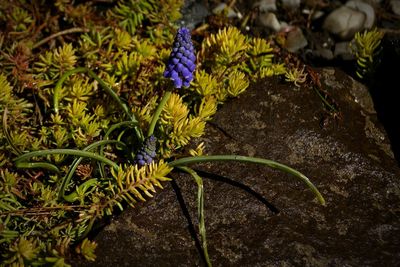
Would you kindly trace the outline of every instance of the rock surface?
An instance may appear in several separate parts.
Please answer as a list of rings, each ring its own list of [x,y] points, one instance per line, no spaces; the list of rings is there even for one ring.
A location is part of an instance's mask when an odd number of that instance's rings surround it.
[[[321,127],[320,120],[323,109],[321,100],[311,88],[296,89],[290,84],[284,83],[277,78],[271,78],[257,83],[239,98],[227,103],[221,108],[203,140],[210,154],[239,154],[272,159],[296,168],[308,176],[317,186],[328,201],[326,206],[319,205],[305,185],[289,175],[261,166],[235,163],[205,164],[196,166],[204,177],[205,198],[205,213],[209,252],[213,266],[396,266],[400,261],[400,171],[394,160],[384,131],[377,121],[372,101],[366,88],[339,71],[332,69],[320,70],[322,84],[341,109],[343,119]],[[192,178],[181,173],[175,177],[175,184],[165,184],[165,188],[147,202],[125,211],[100,232],[95,239],[98,244],[96,261],[87,266],[204,266],[192,235],[193,225],[187,221],[190,216],[197,231],[196,186]],[[280,210],[277,215],[268,208],[267,200]],[[180,206],[183,200],[186,205],[185,209]]]

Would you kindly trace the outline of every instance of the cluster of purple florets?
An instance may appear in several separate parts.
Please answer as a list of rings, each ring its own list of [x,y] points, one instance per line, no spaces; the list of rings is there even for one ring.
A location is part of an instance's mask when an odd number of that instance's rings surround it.
[[[179,29],[175,38],[172,51],[164,73],[164,78],[169,78],[173,81],[175,88],[188,87],[193,79],[193,73],[195,69],[195,62],[196,58],[195,56],[193,44],[191,38],[190,31],[184,27]]]
[[[135,157],[135,163],[139,165],[139,166],[143,166],[147,164],[150,164],[156,156],[156,146],[157,138],[152,135],[146,139],[142,147],[137,153]]]

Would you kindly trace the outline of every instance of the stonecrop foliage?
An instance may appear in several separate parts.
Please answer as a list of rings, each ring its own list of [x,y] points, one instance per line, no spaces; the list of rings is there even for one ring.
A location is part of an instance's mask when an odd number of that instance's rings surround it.
[[[357,32],[351,44],[352,53],[355,55],[357,63],[356,74],[360,79],[366,79],[372,76],[376,68],[379,63],[379,56],[382,50],[381,45],[381,41],[385,34],[375,28],[370,30],[366,30],[363,32]]]
[[[173,168],[168,162],[183,155],[183,149],[194,138],[202,136],[207,123],[226,99],[238,96],[246,90],[253,79],[285,73],[285,69],[274,57],[273,49],[266,39],[247,37],[234,27],[227,27],[206,36],[202,43],[195,43],[197,54],[197,64],[190,87],[177,90],[171,89],[171,81],[163,77],[176,30],[174,23],[179,17],[183,0],[89,1],[58,0],[54,1],[0,1],[0,87],[0,261],[2,266],[44,265],[67,266],[69,257],[74,250],[88,260],[95,260],[95,243],[86,238],[95,223],[119,209],[150,198],[168,177]],[[152,134],[157,137],[156,160],[141,167],[135,163],[136,153],[140,151],[160,101],[167,90],[172,91],[161,110]],[[204,148],[201,144],[197,149],[190,151],[192,155],[201,156]]]

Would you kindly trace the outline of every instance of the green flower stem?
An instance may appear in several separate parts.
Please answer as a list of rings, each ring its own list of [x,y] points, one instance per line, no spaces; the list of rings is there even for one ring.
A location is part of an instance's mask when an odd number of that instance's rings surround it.
[[[325,205],[325,201],[323,197],[319,191],[309,179],[305,175],[298,171],[292,168],[274,161],[269,160],[265,159],[245,156],[233,155],[212,155],[210,156],[200,156],[180,158],[169,163],[170,167],[179,167],[191,164],[203,162],[222,161],[235,161],[242,162],[259,164],[268,166],[272,168],[280,170],[293,175],[298,178],[306,184],[316,196],[321,205]]]
[[[107,140],[109,136],[112,132],[118,128],[126,126],[132,127],[136,127],[138,124],[138,123],[130,121],[124,121],[112,125],[107,131],[104,136],[104,140],[105,138]],[[103,179],[105,177],[104,164],[102,163],[100,163],[100,174]],[[101,145],[99,151],[99,153],[102,157],[104,154],[104,145]],[[142,141],[141,139],[140,141]]]
[[[88,74],[100,84],[103,88],[119,105],[131,121],[136,124],[139,124],[133,113],[130,110],[127,104],[123,102],[119,96],[115,93],[116,92],[109,87],[108,87],[106,83],[95,74],[92,70],[88,69]],[[137,137],[142,141],[145,139],[141,130],[138,126],[134,126],[134,129]]]
[[[71,75],[77,73],[83,72],[87,72],[89,76],[97,81],[102,87],[118,104],[122,109],[131,121],[138,124],[138,122],[126,103],[124,103],[118,95],[101,79],[91,70],[84,67],[78,67],[78,68],[68,71],[63,75],[57,83],[54,89],[53,102],[55,112],[58,113],[59,111],[59,102],[60,92],[63,82]],[[136,126],[134,128],[137,135],[139,139],[143,140],[143,134],[140,128]]]
[[[104,157],[92,152],[78,150],[72,149],[51,149],[47,150],[44,150],[29,152],[22,155],[14,159],[13,161],[17,164],[21,162],[24,162],[29,159],[33,157],[37,157],[55,154],[59,154],[72,155],[80,157],[91,158],[99,161],[109,165],[115,169],[115,171],[119,169],[118,165],[112,161]]]
[[[184,171],[190,174],[195,180],[198,186],[198,193],[197,197],[198,209],[199,231],[201,238],[203,251],[207,266],[210,267],[212,266],[209,256],[207,247],[206,230],[205,226],[204,205],[204,192],[203,181],[201,177],[192,169],[188,167],[184,166],[178,166],[179,169]]]
[[[128,121],[125,121],[121,122],[111,125],[105,134],[104,137],[104,139],[107,139],[110,134],[115,130],[121,127],[127,126],[130,127],[134,127],[138,125],[138,123],[136,122]]]
[[[87,69],[89,76],[96,80],[103,88],[118,104],[129,118],[132,122],[138,123],[138,122],[135,117],[131,112],[127,104],[122,101],[120,97],[116,94],[117,93],[113,90],[101,79],[91,70],[89,69]]]
[[[69,170],[67,174],[63,179],[58,193],[58,199],[60,200],[64,198],[64,199],[68,201],[65,197],[65,189],[66,187],[69,183],[76,169],[84,157],[80,157],[75,159],[71,165]],[[116,144],[123,145],[125,144],[121,142],[116,140],[102,140],[91,144],[83,149],[82,151],[90,151],[100,146],[101,147],[108,144]],[[101,153],[100,156],[104,156]]]
[[[34,169],[39,168],[46,169],[53,172],[60,173],[60,171],[58,167],[53,164],[44,162],[34,162],[36,163],[30,162],[16,162],[16,164],[15,164],[17,168],[28,169]]]
[[[167,91],[166,91],[154,114],[151,121],[148,131],[147,136],[150,137],[154,132],[155,126],[164,107],[166,103],[170,97],[172,92],[169,90]]]

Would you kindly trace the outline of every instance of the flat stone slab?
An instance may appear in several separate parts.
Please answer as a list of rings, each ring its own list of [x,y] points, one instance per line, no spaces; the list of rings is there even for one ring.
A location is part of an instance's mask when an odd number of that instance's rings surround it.
[[[233,154],[262,157],[280,162],[295,168],[307,175],[323,194],[327,202],[326,206],[319,205],[310,190],[293,176],[262,166],[238,163],[210,163],[193,166],[204,176],[206,226],[209,253],[213,266],[396,266],[400,261],[400,172],[391,152],[386,134],[378,122],[367,89],[338,70],[332,69],[319,70],[323,87],[337,103],[341,112],[341,119],[335,120],[325,119],[321,128],[321,119],[325,111],[321,100],[312,88],[297,88],[274,77],[256,83],[237,99],[230,100],[221,108],[202,139],[206,144],[208,154]],[[169,183],[151,199],[115,217],[95,238],[98,244],[96,263],[81,263],[76,265],[105,266],[202,266],[205,265],[192,229],[197,230],[197,188],[193,178],[184,174],[176,174],[174,184]],[[279,213],[272,211],[270,205],[278,209]]]

